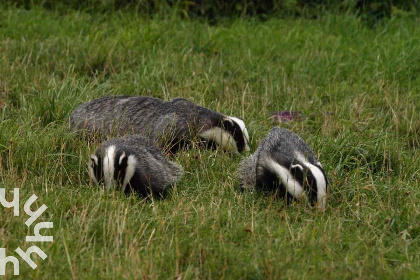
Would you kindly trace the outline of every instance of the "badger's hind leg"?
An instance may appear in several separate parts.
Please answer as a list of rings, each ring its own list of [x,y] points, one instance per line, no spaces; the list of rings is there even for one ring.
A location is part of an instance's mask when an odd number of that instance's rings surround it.
[[[254,191],[257,183],[257,156],[253,155],[251,155],[240,162],[237,172],[237,176],[239,177],[240,181],[240,190],[245,191]]]

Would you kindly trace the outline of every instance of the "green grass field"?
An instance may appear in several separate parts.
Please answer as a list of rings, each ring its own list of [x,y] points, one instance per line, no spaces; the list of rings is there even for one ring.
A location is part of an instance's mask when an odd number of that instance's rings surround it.
[[[33,231],[34,223],[29,229],[24,223],[28,217],[23,210],[23,203],[34,193],[39,197],[33,210],[45,203],[49,208],[37,221],[54,222],[54,228],[42,230],[41,234],[54,236],[54,243],[37,243],[48,256],[44,261],[32,255],[39,267],[34,271],[21,260],[20,269],[21,279],[375,279],[420,279],[420,18],[396,18],[369,29],[357,17],[328,15],[318,19],[227,20],[215,26],[197,21],[173,19],[145,19],[130,13],[104,15],[73,12],[63,16],[42,10],[2,8],[0,13],[0,186],[8,191],[20,187],[20,217],[13,217],[13,210],[0,207],[0,248],[6,248],[6,255],[18,256],[14,251],[18,246],[25,250],[35,244],[24,241]],[[303,111],[304,121],[281,124],[299,134],[314,149],[329,176],[330,188],[326,211],[322,214],[299,202],[286,206],[283,199],[256,193],[241,193],[235,173],[241,157],[232,157],[219,151],[189,150],[172,158],[185,168],[185,176],[173,189],[167,199],[152,202],[114,192],[106,192],[90,184],[87,171],[87,157],[98,144],[88,144],[68,130],[67,117],[77,105],[102,96],[119,94],[155,96],[166,100],[180,96],[215,110],[244,119],[250,132],[252,152],[270,128],[278,124],[269,118],[272,111]],[[14,279],[12,265],[8,263],[6,279]]]

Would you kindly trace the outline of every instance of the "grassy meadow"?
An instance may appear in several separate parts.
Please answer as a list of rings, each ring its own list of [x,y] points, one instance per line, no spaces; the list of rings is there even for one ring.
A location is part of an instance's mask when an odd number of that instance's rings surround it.
[[[326,15],[316,20],[301,18],[270,19],[265,21],[250,19],[225,20],[216,25],[173,17],[147,19],[131,13],[102,14],[73,12],[63,15],[39,9],[0,8],[0,188],[20,188],[20,217],[13,217],[13,210],[0,207],[0,248],[6,248],[6,255],[18,256],[14,251],[18,246],[25,250],[35,244],[25,242],[25,236],[33,233],[34,223],[29,229],[24,223],[28,217],[23,210],[23,203],[33,194],[38,195],[33,211],[44,204],[49,207],[37,221],[54,222],[54,228],[42,230],[41,234],[54,236],[54,242],[38,244],[48,256],[45,260],[32,255],[39,267],[33,270],[21,260],[20,275],[27,279],[417,279],[420,275],[420,18],[394,18],[369,29],[359,18],[348,15]],[[278,125],[291,129],[308,142],[320,159],[330,179],[329,196],[325,213],[316,212],[303,202],[285,205],[283,199],[256,193],[241,193],[235,172],[242,156],[230,156],[219,151],[193,150],[183,152],[171,158],[185,168],[184,177],[164,200],[145,201],[135,196],[127,197],[117,192],[106,192],[89,182],[86,159],[99,143],[87,143],[68,129],[67,116],[78,105],[104,95],[152,95],[166,100],[179,96],[224,113],[244,119],[250,133],[252,153],[271,127]],[[284,110],[302,112],[305,119],[281,124],[270,119],[271,112]],[[8,263],[6,279],[14,279],[12,265]]]

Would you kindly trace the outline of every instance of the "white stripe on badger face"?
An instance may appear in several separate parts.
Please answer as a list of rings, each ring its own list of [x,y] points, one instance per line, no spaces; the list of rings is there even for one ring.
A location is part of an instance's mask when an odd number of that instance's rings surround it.
[[[114,146],[110,146],[106,149],[105,154],[103,161],[103,170],[104,176],[105,188],[108,189],[112,188],[114,179],[114,174],[115,170],[114,165],[116,153],[116,146],[112,145]]]
[[[248,145],[249,139],[249,135],[246,127],[244,122],[241,119],[234,117],[227,116],[227,118],[233,121],[238,124],[241,130],[243,135],[244,135],[245,145],[245,151],[249,151],[250,149]]]
[[[295,180],[293,176],[288,169],[282,166],[272,159],[270,158],[266,160],[266,168],[267,168],[277,175],[277,176],[282,183],[286,188],[287,192],[291,195],[296,198],[300,198],[304,196],[304,191],[301,185]]]
[[[91,179],[94,183],[98,184],[98,181],[96,177],[95,178],[94,168],[94,164],[97,165],[98,165],[98,160],[97,156],[93,154],[93,155],[90,156],[89,164],[88,165],[88,169],[89,175]],[[94,162],[91,161],[93,160]]]
[[[124,193],[128,184],[132,178],[135,172],[137,161],[134,155],[130,155],[128,158],[127,162],[127,166],[124,178],[122,190]]]
[[[199,135],[205,139],[214,141],[224,150],[228,151],[232,151],[232,150],[238,153],[236,142],[231,134],[230,134],[226,131],[218,127],[212,127],[212,128],[202,132],[201,131]]]
[[[327,189],[326,191],[327,185],[326,179],[325,177],[319,166],[314,165],[307,161],[307,159],[301,153],[297,152],[295,152],[295,158],[309,169],[314,177],[316,181],[317,191],[317,201],[318,205],[317,206],[319,210],[324,211],[325,209],[326,203]],[[320,165],[319,162],[316,164]]]

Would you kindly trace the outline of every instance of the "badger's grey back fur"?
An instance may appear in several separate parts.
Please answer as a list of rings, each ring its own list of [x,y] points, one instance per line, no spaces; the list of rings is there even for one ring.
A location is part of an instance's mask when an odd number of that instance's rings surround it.
[[[247,142],[248,135],[245,126],[241,120],[229,117],[222,114],[201,106],[182,98],[176,98],[166,102],[156,98],[141,96],[119,96],[115,97],[105,97],[97,99],[81,105],[74,110],[70,117],[70,124],[73,129],[82,129],[90,133],[98,133],[106,135],[118,136],[128,134],[135,134],[148,137],[154,142],[161,146],[184,144],[190,141],[197,136],[210,140],[220,141],[217,132],[212,130],[215,127],[221,127],[232,135],[231,141],[236,141],[235,146],[239,151],[248,149]]]
[[[169,186],[181,179],[183,172],[182,167],[175,163],[168,160],[156,146],[149,140],[140,136],[128,136],[120,138],[115,138],[104,142],[95,152],[90,158],[89,165],[89,174],[92,180],[97,183],[103,183],[107,189],[117,185],[126,193],[133,191],[145,196],[152,194],[164,195]]]
[[[307,144],[297,135],[289,130],[283,128],[275,127],[263,138],[255,153],[242,161],[238,169],[238,175],[241,181],[241,187],[245,189],[276,190],[283,194],[297,198],[301,198],[306,192],[312,204],[318,203],[318,208],[324,210],[326,201],[327,178],[320,163],[316,158],[313,152]]]

